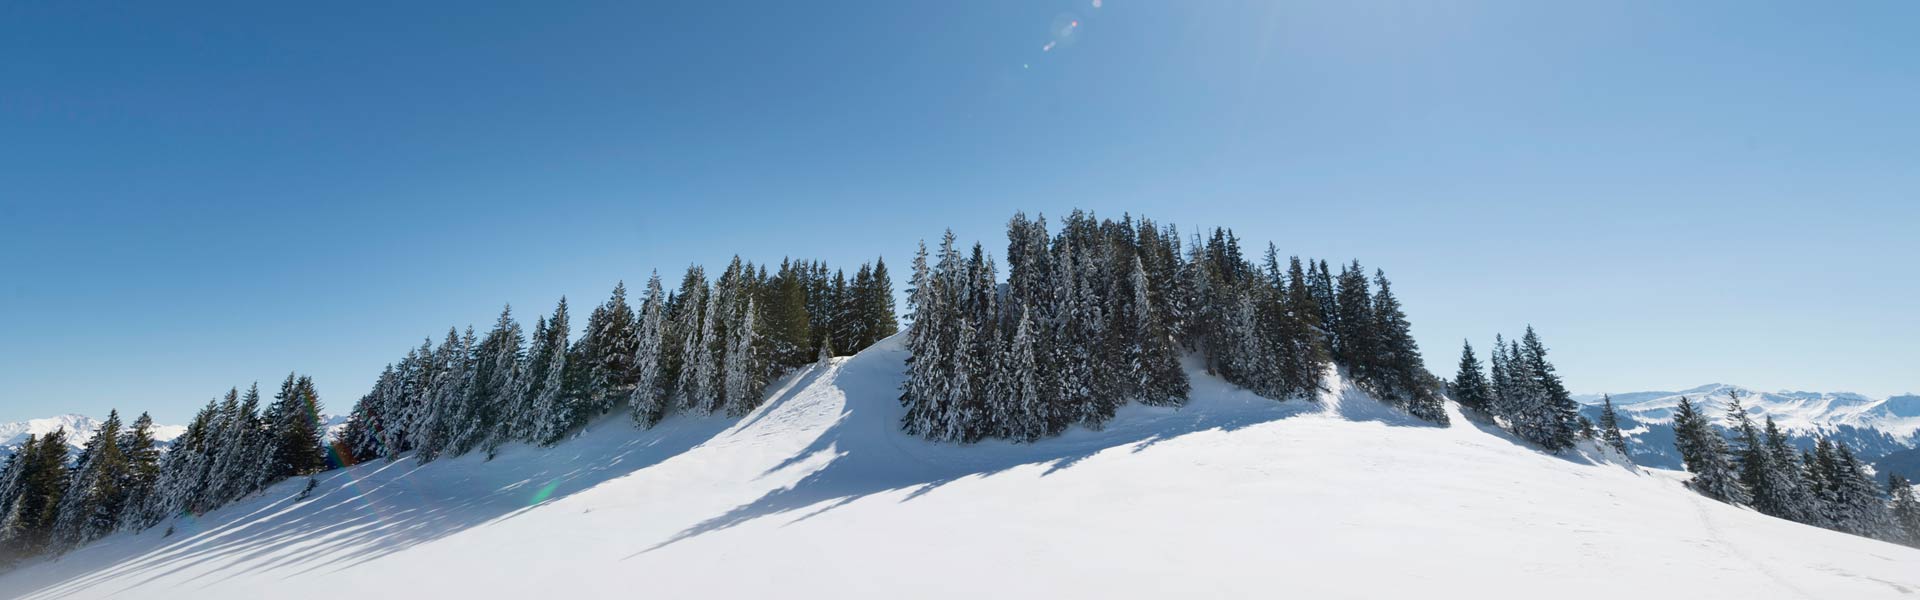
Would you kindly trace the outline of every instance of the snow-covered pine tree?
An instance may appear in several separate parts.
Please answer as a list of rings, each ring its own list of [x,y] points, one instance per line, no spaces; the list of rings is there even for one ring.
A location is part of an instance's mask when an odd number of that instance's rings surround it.
[[[545,327],[536,328],[536,339],[533,343],[531,352],[542,356],[531,356],[526,386],[530,394],[522,439],[538,445],[547,446],[557,442],[575,422],[574,401],[566,385],[569,372],[569,343],[570,327],[566,301],[563,296],[551,317],[545,320]]]
[[[1795,499],[1792,483],[1783,477],[1784,473],[1773,461],[1773,455],[1762,433],[1741,403],[1738,392],[1728,390],[1728,419],[1733,425],[1736,443],[1731,449],[1741,484],[1748,490],[1755,510],[1772,516],[1791,519],[1795,512]]]
[[[1310,282],[1298,256],[1290,257],[1284,292],[1279,294],[1285,306],[1279,333],[1281,383],[1289,395],[1304,395],[1311,400],[1322,387],[1321,383],[1330,355],[1325,339],[1326,333],[1317,302],[1313,296]]]
[[[710,367],[702,363],[712,360],[710,355],[702,350],[708,346],[705,338],[709,298],[709,291],[703,268],[692,265],[684,276],[679,291],[675,294],[676,306],[674,324],[669,333],[668,341],[670,370],[675,376],[672,393],[673,402],[682,410],[696,410],[706,404],[705,394],[709,392],[700,373]]]
[[[812,318],[808,309],[809,297],[805,268],[783,258],[782,264],[756,304],[765,319],[757,324],[757,336],[766,348],[764,359],[776,372],[799,367],[811,362],[816,356],[815,348],[811,345],[813,333],[809,324]],[[825,297],[831,290],[822,290],[819,295]]]
[[[325,466],[324,450],[321,444],[323,435],[318,416],[321,410],[321,403],[311,378],[290,373],[263,418],[268,436],[266,451],[263,455],[267,482],[277,481],[283,478],[313,473]]]
[[[1546,356],[1547,351],[1532,327],[1528,326],[1520,346],[1514,353],[1509,369],[1517,365],[1528,380],[1520,383],[1525,400],[1520,417],[1524,425],[1522,435],[1550,450],[1557,451],[1571,446],[1577,432],[1578,404],[1574,402]]]
[[[1339,313],[1337,295],[1328,263],[1324,260],[1319,260],[1316,265],[1310,263],[1311,292],[1321,316],[1321,326],[1327,333],[1326,343],[1330,353],[1337,357],[1338,333],[1343,328],[1338,324]]]
[[[49,550],[55,553],[63,553],[111,532],[125,497],[124,485],[127,474],[127,463],[118,446],[121,423],[117,410],[111,412],[92,438],[85,444],[81,455],[73,465],[66,487],[59,503],[50,537]]]
[[[650,277],[640,310],[633,363],[633,388],[628,401],[633,422],[640,427],[651,427],[664,417],[668,403],[664,368],[665,357],[666,331],[668,327],[664,294],[659,274],[655,271]]]
[[[590,313],[583,336],[577,345],[579,357],[574,368],[580,369],[583,380],[580,392],[582,404],[574,417],[579,421],[611,411],[616,404],[630,400],[636,385],[638,345],[641,341],[635,314],[628,303],[625,283],[619,281],[606,302],[596,308]]]
[[[138,521],[141,510],[155,491],[158,483],[161,454],[154,437],[151,417],[143,412],[131,425],[124,430],[119,440],[120,448],[128,463],[128,477],[125,485],[127,497],[116,524],[117,529],[129,528]],[[5,514],[4,506],[0,506],[0,516]],[[6,494],[0,490],[0,499]],[[0,481],[4,481],[4,475],[0,475]]]
[[[1357,259],[1341,270],[1338,281],[1336,329],[1334,353],[1335,360],[1345,367],[1353,380],[1366,385],[1376,380],[1374,363],[1381,354],[1373,337],[1378,329],[1374,323],[1375,314],[1367,278]]]
[[[1764,433],[1772,464],[1780,480],[1784,481],[1791,499],[1786,518],[1798,522],[1821,527],[1828,526],[1805,465],[1785,434],[1770,416],[1765,419]]]
[[[860,304],[863,308],[861,315],[862,337],[850,347],[843,349],[848,352],[857,352],[899,332],[891,279],[883,258],[876,258],[871,282],[861,293],[866,297]]]
[[[1675,421],[1676,445],[1682,455],[1687,470],[1695,475],[1687,485],[1703,495],[1725,503],[1743,505],[1751,501],[1747,491],[1740,483],[1724,439],[1712,426],[1708,419],[1696,411],[1689,399],[1683,397],[1676,412]]]
[[[765,385],[764,375],[765,368],[754,350],[760,335],[759,311],[755,300],[749,293],[737,319],[728,329],[728,345],[724,360],[724,389],[727,415],[737,417],[746,415],[759,405]]]
[[[237,468],[236,463],[257,462],[257,455],[247,453],[244,445],[235,441],[245,439],[247,423],[239,415],[239,393],[237,388],[230,388],[219,404],[209,442],[213,449],[206,487],[206,501],[203,510],[223,504],[235,496],[234,490],[245,486],[231,475],[246,469]]]
[[[1483,415],[1492,415],[1493,401],[1491,387],[1479,361],[1469,341],[1463,341],[1463,348],[1457,372],[1449,387],[1451,397],[1465,408]],[[1603,414],[1603,429],[1605,424],[1605,418]]]
[[[1517,406],[1510,365],[1510,354],[1506,343],[1501,335],[1496,334],[1495,342],[1489,355],[1488,401],[1490,414],[1506,421],[1510,428],[1513,424]]]
[[[19,499],[23,482],[25,468],[29,461],[28,457],[36,451],[37,437],[29,433],[22,445],[16,448],[16,452],[7,458],[4,466],[0,466],[0,570],[22,557],[13,546],[18,533],[13,528],[18,521],[18,516],[13,510]]]
[[[1824,459],[1830,504],[1828,508],[1830,520],[1838,530],[1856,535],[1891,541],[1898,536],[1897,525],[1881,498],[1871,477],[1847,445],[1833,440],[1828,457]]]
[[[450,427],[456,419],[458,408],[465,400],[467,364],[467,351],[456,329],[450,327],[446,337],[432,353],[431,358],[435,366],[426,393],[426,403],[413,433],[416,442],[415,458],[418,463],[432,462],[446,448]]]
[[[1224,287],[1215,273],[1214,263],[1206,257],[1204,246],[1196,233],[1187,259],[1184,263],[1179,292],[1180,302],[1185,308],[1185,319],[1180,328],[1183,334],[1181,341],[1187,349],[1199,351],[1204,358],[1205,371],[1209,374],[1220,373],[1219,358],[1224,356],[1225,343],[1222,333],[1226,304],[1219,297]]]
[[[1416,418],[1445,426],[1449,420],[1442,399],[1436,391],[1433,376],[1424,369],[1424,361],[1410,331],[1411,327],[1383,271],[1376,270],[1374,280],[1378,290],[1373,299],[1373,339],[1376,358],[1371,361],[1375,366],[1376,386],[1385,391],[1385,399],[1402,405]],[[1566,401],[1571,406],[1572,401],[1569,395]],[[1577,418],[1577,404],[1573,414]]]
[[[58,429],[39,438],[30,438],[15,460],[18,467],[17,482],[12,486],[10,504],[4,514],[0,514],[0,566],[42,553],[48,545],[67,486],[69,475],[66,463],[67,439],[65,429]]]
[[[1131,330],[1127,352],[1129,373],[1136,377],[1135,385],[1141,402],[1148,405],[1173,406],[1185,404],[1190,386],[1171,337],[1154,306],[1150,296],[1151,283],[1144,262],[1140,256],[1135,256],[1130,282],[1132,297],[1126,312]]]
[[[943,406],[949,396],[946,388],[952,378],[945,372],[950,365],[949,344],[943,330],[953,324],[948,321],[942,277],[931,269],[927,261],[928,253],[923,241],[916,252],[908,292],[908,322],[905,344],[909,354],[906,379],[903,385],[902,404],[907,410],[902,423],[903,429],[911,434],[930,438],[936,435],[944,421]],[[951,232],[947,243],[950,247]]]
[[[719,360],[719,349],[724,347],[724,340],[720,335],[721,319],[730,308],[727,295],[729,277],[723,276],[705,300],[699,326],[688,339],[685,351],[685,361],[680,388],[685,394],[686,408],[710,415],[716,410],[723,390],[719,388],[716,378],[721,371]]]
[[[472,346],[472,368],[468,378],[469,386],[460,416],[453,425],[450,446],[454,455],[461,455],[478,448],[492,449],[497,443],[496,433],[501,425],[509,422],[508,408],[514,404],[514,396],[520,387],[523,334],[520,326],[511,317],[511,307],[507,306],[487,334]]]
[[[1623,456],[1628,456],[1628,449],[1622,433],[1619,428],[1617,414],[1611,402],[1610,395],[1603,394],[1603,403],[1599,423],[1601,439]]]
[[[1898,474],[1888,473],[1888,483],[1889,511],[1893,520],[1898,527],[1900,535],[1897,541],[1910,546],[1920,547],[1920,499],[1916,499],[1916,494],[1913,485]]]

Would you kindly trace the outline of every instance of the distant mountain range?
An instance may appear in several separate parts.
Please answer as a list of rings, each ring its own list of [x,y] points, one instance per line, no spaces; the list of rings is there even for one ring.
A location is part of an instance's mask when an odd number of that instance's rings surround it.
[[[10,456],[26,441],[28,436],[43,436],[58,430],[65,429],[70,453],[77,453],[93,437],[100,426],[100,421],[84,415],[68,414],[53,417],[8,423],[0,423],[0,460]],[[185,426],[171,425],[155,425],[153,429],[155,440],[161,442],[170,442],[185,431]]]
[[[29,435],[42,436],[61,429],[66,431],[70,454],[77,454],[94,435],[100,426],[100,421],[88,416],[76,414],[67,414],[53,417],[0,424],[0,461],[10,457],[26,440]],[[153,429],[155,440],[165,446],[186,431],[186,425],[155,425]],[[323,416],[322,420],[326,437],[329,441],[345,426],[346,416]]]
[[[1878,399],[1853,393],[1791,391],[1765,392],[1735,385],[1715,383],[1678,391],[1652,391],[1611,394],[1622,430],[1629,440],[1629,454],[1637,463],[1648,466],[1677,469],[1683,466],[1673,445],[1672,418],[1681,398],[1687,398],[1724,428],[1731,423],[1727,408],[1729,390],[1740,393],[1743,407],[1757,422],[1771,416],[1799,447],[1810,448],[1818,436],[1827,435],[1852,447],[1864,460],[1871,461],[1920,445],[1920,395],[1901,395]],[[1601,394],[1575,396],[1590,419],[1599,419]]]

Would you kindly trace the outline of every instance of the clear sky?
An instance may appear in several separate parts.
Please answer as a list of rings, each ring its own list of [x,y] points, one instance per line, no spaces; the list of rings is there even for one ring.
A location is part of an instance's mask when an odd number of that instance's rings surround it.
[[[1188,227],[1224,225],[1291,254],[1364,261],[1393,277],[1433,370],[1451,376],[1461,341],[1536,326],[1576,392],[1676,389],[1708,382],[1883,394],[1920,390],[1920,275],[1914,239],[1920,204],[1920,4],[1699,2],[1317,2],[971,0],[956,2],[501,2],[305,3],[0,2],[0,420],[142,408],[176,424],[226,387],[309,372],[334,412],[363,394],[383,365],[451,325],[487,324],[508,301],[529,321],[566,294],[582,315],[621,278],[637,286],[654,267],[674,278],[687,264],[806,255],[848,266],[884,254],[901,284],[914,242],[948,228],[1000,251],[1011,212],[1130,211]]]

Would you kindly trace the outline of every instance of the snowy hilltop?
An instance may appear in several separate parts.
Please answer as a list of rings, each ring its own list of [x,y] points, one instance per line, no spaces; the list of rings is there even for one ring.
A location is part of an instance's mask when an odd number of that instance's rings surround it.
[[[1673,444],[1672,415],[1682,397],[1692,400],[1721,427],[1730,427],[1725,409],[1729,391],[1739,395],[1746,411],[1756,419],[1773,418],[1799,448],[1812,448],[1817,437],[1826,436],[1842,441],[1868,461],[1920,446],[1920,395],[1900,395],[1887,398],[1872,398],[1858,394],[1793,391],[1766,392],[1740,386],[1714,383],[1679,391],[1655,391],[1612,394],[1611,399],[1618,414],[1634,460],[1642,465],[1676,469],[1681,465]],[[1598,419],[1602,394],[1575,395],[1589,419]]]
[[[1431,426],[1334,378],[1316,400],[1274,402],[1204,373],[1190,356],[1191,400],[1182,408],[1124,405],[1101,431],[1078,428],[1032,443],[989,441],[966,445],[929,442],[901,432],[904,352],[897,337],[853,356],[810,366],[769,384],[768,401],[742,418],[677,414],[641,433],[613,414],[553,448],[508,443],[491,461],[476,453],[427,463],[380,460],[319,475],[312,490],[296,479],[164,530],[117,534],[64,557],[0,576],[0,598],[312,598],[416,596],[459,597],[614,597],[643,589],[662,597],[877,597],[974,598],[991,590],[1020,597],[1229,597],[1276,593],[1318,598],[1409,597],[1453,590],[1483,598],[1528,598],[1549,587],[1561,598],[1709,597],[1900,598],[1920,587],[1920,551],[1801,525],[1706,500],[1668,474],[1641,472],[1588,442],[1561,456],[1545,454],[1449,406],[1452,427]],[[994,576],[932,587],[960,567]]]

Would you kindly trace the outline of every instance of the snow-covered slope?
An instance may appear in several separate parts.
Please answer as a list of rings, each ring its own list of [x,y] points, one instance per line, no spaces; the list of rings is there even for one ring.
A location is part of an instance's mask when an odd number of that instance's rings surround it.
[[[776,384],[766,405],[741,420],[672,417],[652,431],[636,432],[616,417],[551,450],[511,446],[490,463],[472,455],[430,463],[380,462],[322,475],[309,498],[295,499],[304,482],[291,480],[225,509],[136,535],[118,535],[59,559],[0,576],[0,598],[520,598],[681,597],[920,598],[1461,597],[1490,598],[1903,598],[1920,591],[1920,550],[1814,529],[1705,500],[1662,476],[1585,453],[1563,458],[1541,454],[1458,415],[1449,429],[1424,425],[1339,385],[1319,402],[1276,403],[1196,374],[1192,404],[1182,409],[1128,406],[1105,431],[1078,430],[1036,444],[935,445],[899,434],[897,390],[904,355],[894,340],[852,357],[806,369]]]
[[[43,436],[54,431],[64,429],[71,452],[77,453],[93,436],[100,425],[99,421],[83,415],[69,414],[54,417],[9,423],[0,423],[0,459],[10,456],[24,443],[29,435]],[[167,442],[184,432],[185,426],[174,426],[156,425],[153,429],[156,441]]]
[[[1816,436],[1827,435],[1846,443],[1865,459],[1871,460],[1920,445],[1920,396],[1909,395],[1878,399],[1851,393],[1827,393],[1796,391],[1763,392],[1729,384],[1709,384],[1677,392],[1637,392],[1611,395],[1635,460],[1641,464],[1666,468],[1680,468],[1679,456],[1672,446],[1672,418],[1681,398],[1686,397],[1723,427],[1731,423],[1726,407],[1728,391],[1741,393],[1743,406],[1756,421],[1771,416],[1798,446],[1811,447]],[[1597,420],[1601,395],[1581,395],[1574,398],[1586,406],[1582,412]]]

